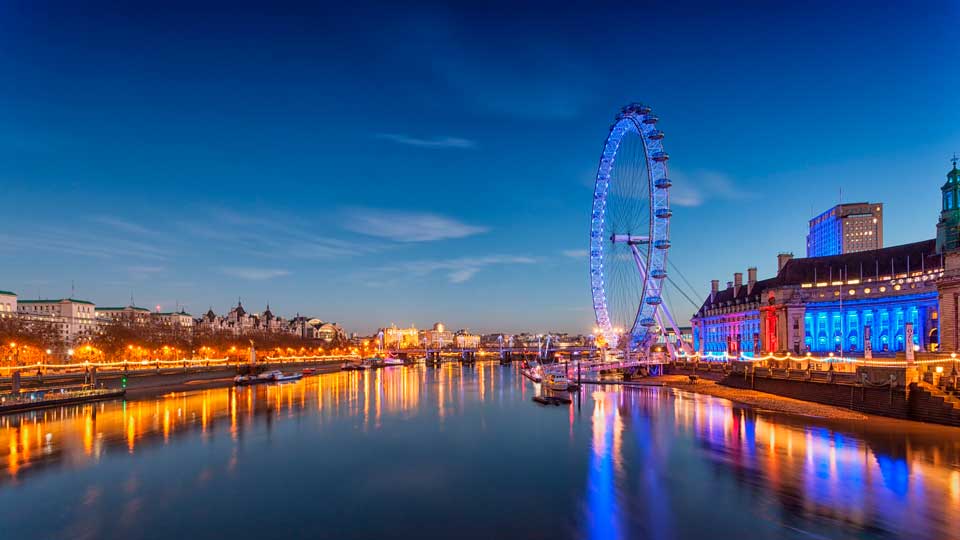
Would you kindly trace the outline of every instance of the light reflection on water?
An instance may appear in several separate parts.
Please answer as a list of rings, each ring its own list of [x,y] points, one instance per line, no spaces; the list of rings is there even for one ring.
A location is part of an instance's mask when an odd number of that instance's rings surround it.
[[[724,400],[658,388],[586,387],[582,401],[566,407],[541,407],[529,401],[537,390],[510,366],[482,363],[474,367],[400,368],[309,377],[297,383],[175,393],[163,397],[60,408],[0,418],[0,517],[13,538],[311,537],[316,538],[420,537],[659,538],[955,538],[960,514],[960,430],[883,420],[849,423],[801,420],[734,406]]]

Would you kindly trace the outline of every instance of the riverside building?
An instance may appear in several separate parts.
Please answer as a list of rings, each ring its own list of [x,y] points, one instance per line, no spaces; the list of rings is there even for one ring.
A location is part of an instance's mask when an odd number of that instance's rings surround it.
[[[882,205],[873,203],[845,216],[841,204],[811,221],[811,234],[808,238],[808,253],[838,252],[798,259],[786,252],[779,255],[776,276],[759,281],[756,268],[747,269],[747,280],[738,272],[722,289],[719,280],[712,280],[710,294],[692,318],[694,347],[701,353],[724,353],[735,355],[830,353],[861,355],[869,348],[874,355],[894,354],[905,350],[960,351],[960,211],[960,174],[955,161],[946,182],[941,188],[943,201],[937,228],[937,238],[882,248]],[[874,237],[878,248],[864,249],[870,241],[849,240]],[[845,230],[861,233],[873,230],[874,234],[843,236]]]
[[[17,300],[17,312],[18,316],[25,319],[42,321],[52,324],[59,332],[62,340],[69,344],[75,343],[93,335],[97,329],[97,319],[94,302],[70,298],[58,299]]]
[[[17,304],[17,297],[16,293],[8,291],[0,291],[0,317],[6,317],[15,315],[18,311]]]

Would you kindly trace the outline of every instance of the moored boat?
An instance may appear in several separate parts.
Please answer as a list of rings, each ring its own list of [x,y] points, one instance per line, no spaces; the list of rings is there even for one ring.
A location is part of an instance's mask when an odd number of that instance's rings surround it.
[[[548,374],[543,378],[542,382],[545,388],[555,391],[568,391],[571,384],[567,377],[561,374]]]
[[[341,370],[346,371],[361,371],[369,368],[370,367],[361,363],[345,362],[341,366]]]
[[[291,374],[285,374],[279,370],[271,370],[255,375],[237,375],[234,379],[235,385],[248,385],[272,382],[297,380],[302,378],[303,374],[298,372]]]
[[[388,366],[397,366],[404,365],[405,362],[402,359],[393,357],[387,357],[382,360],[383,365]]]
[[[540,383],[542,380],[541,370],[539,365],[534,364],[520,369],[520,371],[523,376],[536,383]]]

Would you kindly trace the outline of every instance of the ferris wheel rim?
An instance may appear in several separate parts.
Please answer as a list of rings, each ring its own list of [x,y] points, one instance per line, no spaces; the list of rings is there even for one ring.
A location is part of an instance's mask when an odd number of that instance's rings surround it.
[[[646,105],[631,104],[621,110],[607,135],[596,174],[590,232],[590,273],[592,298],[598,328],[609,343],[616,344],[621,335],[629,335],[630,346],[645,340],[658,316],[658,308],[661,302],[662,283],[666,275],[667,253],[670,246],[669,229],[671,213],[669,203],[669,189],[671,185],[666,164],[669,157],[664,151],[662,143],[663,133],[656,128],[657,118]],[[618,329],[613,326],[608,307],[608,296],[616,291],[609,291],[604,275],[604,249],[608,239],[612,241],[611,231],[606,230],[606,212],[613,168],[624,136],[632,131],[641,139],[647,174],[646,191],[650,203],[647,211],[649,215],[649,245],[643,263],[644,273],[639,270],[643,283],[636,314],[629,328]]]

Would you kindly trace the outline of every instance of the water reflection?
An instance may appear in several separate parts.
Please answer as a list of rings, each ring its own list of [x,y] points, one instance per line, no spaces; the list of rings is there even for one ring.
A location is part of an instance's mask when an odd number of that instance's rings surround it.
[[[291,524],[289,530],[238,527],[233,521],[232,500],[222,494],[264,491],[285,496],[256,499],[260,513],[277,518],[290,512],[315,513],[330,537],[404,536],[402,532],[417,529],[423,538],[514,536],[601,538],[709,538],[738,535],[747,538],[870,537],[952,538],[960,512],[960,430],[885,420],[850,423],[804,420],[759,412],[718,399],[659,388],[587,387],[578,401],[565,408],[541,407],[529,401],[535,389],[510,366],[482,363],[472,367],[450,363],[437,368],[396,368],[310,377],[296,383],[175,393],[155,398],[59,408],[0,418],[0,505],[19,510],[10,530],[40,538],[118,536],[133,538],[205,533],[239,538],[309,534],[314,525]],[[47,502],[69,509],[48,522],[41,510]],[[476,517],[473,507],[499,507],[505,511]],[[378,504],[386,498],[409,501],[402,509]],[[203,517],[189,518],[200,507]]]
[[[684,516],[693,513],[711,514],[711,508],[700,508],[693,512],[676,499],[689,499],[741,515],[744,535],[766,538],[764,529],[750,531],[758,524],[785,534],[833,536],[838,529],[849,535],[899,535],[909,531],[911,538],[952,538],[960,534],[953,525],[960,516],[960,430],[879,419],[864,423],[834,423],[816,420],[814,425],[776,415],[759,413],[722,400],[670,390],[639,389],[626,391],[592,392],[592,450],[587,493],[586,535],[592,538],[626,538],[638,535],[648,538],[695,537],[696,527],[684,522]],[[723,491],[732,483],[757,506],[732,508],[728,501],[710,501],[709,497],[677,495],[682,483],[700,484],[699,489]],[[687,435],[695,445],[694,460],[681,462],[656,447],[666,442],[672,445]],[[632,432],[633,446],[626,472],[622,469],[623,453],[621,435],[624,430]],[[643,503],[623,512],[624,502],[639,498]],[[697,467],[696,462],[709,464],[709,468]]]

